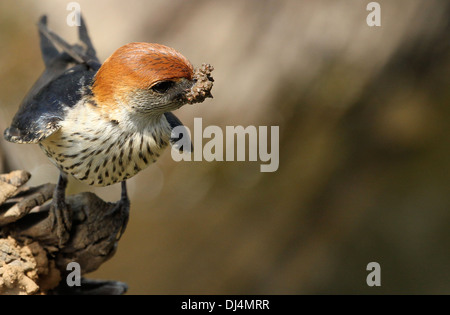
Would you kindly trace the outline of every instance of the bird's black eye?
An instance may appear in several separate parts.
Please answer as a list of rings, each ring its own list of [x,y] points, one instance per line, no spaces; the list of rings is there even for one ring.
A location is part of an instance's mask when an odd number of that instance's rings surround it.
[[[156,92],[161,94],[166,92],[172,87],[175,85],[175,82],[171,81],[161,81],[152,86],[151,89]]]

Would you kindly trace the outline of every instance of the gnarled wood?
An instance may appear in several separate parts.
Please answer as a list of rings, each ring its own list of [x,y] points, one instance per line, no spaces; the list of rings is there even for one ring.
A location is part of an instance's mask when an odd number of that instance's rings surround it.
[[[55,232],[55,219],[49,201],[52,197],[55,184],[46,184],[36,187],[27,187],[23,186],[31,176],[23,171],[16,171],[0,176],[0,294],[123,294],[127,289],[126,284],[114,281],[101,281],[82,279],[80,287],[69,287],[65,280],[67,265],[71,262],[77,262],[80,266],[81,275],[96,270],[104,262],[113,256],[116,250],[119,236],[124,222],[128,219],[116,204],[103,201],[93,193],[82,193],[67,197],[66,201],[73,211],[73,220],[69,239],[61,247],[58,237]]]

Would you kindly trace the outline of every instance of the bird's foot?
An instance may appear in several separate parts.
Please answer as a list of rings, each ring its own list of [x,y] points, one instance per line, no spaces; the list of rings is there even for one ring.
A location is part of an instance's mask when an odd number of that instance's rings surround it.
[[[110,214],[114,214],[119,213],[120,220],[121,224],[120,229],[116,235],[116,240],[119,240],[125,231],[128,222],[130,210],[130,201],[128,197],[126,183],[124,180],[121,184],[122,191],[121,194],[121,198],[113,207],[110,211]]]
[[[72,212],[70,206],[66,203],[65,198],[65,191],[67,184],[67,177],[65,174],[61,174],[59,178],[58,183],[55,190],[53,195],[53,199],[50,208],[50,215],[53,216],[52,221],[52,230],[56,235],[58,239],[58,244],[61,248],[68,240],[70,236],[70,232],[72,227]]]
[[[55,199],[55,196],[50,207],[50,215],[53,216],[52,225],[52,229],[53,233],[55,233],[58,240],[58,244],[60,248],[67,242],[69,238],[72,225],[72,215],[70,205],[66,204],[65,200]]]
[[[122,199],[117,202],[111,210],[111,213],[120,213],[120,220],[122,223],[120,227],[120,229],[116,235],[116,240],[120,240],[122,236],[126,229],[129,217],[130,207],[130,202],[128,198],[126,199]]]

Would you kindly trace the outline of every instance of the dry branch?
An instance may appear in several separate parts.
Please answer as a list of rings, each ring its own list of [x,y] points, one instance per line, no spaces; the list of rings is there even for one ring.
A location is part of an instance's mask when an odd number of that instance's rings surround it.
[[[36,187],[24,187],[31,175],[24,171],[15,171],[8,174],[0,175],[0,294],[123,294],[127,289],[126,284],[114,281],[99,281],[83,279],[80,287],[70,287],[66,285],[67,265],[71,262],[76,262],[80,265],[81,275],[95,270],[104,262],[114,255],[123,223],[126,219],[122,212],[117,210],[114,203],[105,202],[92,193],[81,193],[67,198],[66,202],[72,210],[72,226],[68,241],[61,245],[55,230],[55,219],[50,200],[56,185],[46,184]]]

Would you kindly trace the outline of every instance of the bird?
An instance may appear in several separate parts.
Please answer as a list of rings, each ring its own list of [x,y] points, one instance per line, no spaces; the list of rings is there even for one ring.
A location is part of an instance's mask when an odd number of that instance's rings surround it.
[[[44,71],[23,100],[9,127],[4,131],[4,138],[10,142],[37,144],[60,171],[50,210],[54,214],[56,232],[60,240],[60,247],[68,240],[71,224],[71,210],[65,202],[65,192],[69,175],[84,183],[94,186],[107,186],[121,182],[121,197],[114,208],[123,213],[124,222],[120,236],[126,228],[130,209],[126,181],[157,160],[165,148],[170,144],[174,145],[179,138],[172,137],[172,129],[184,124],[171,112],[188,103],[200,102],[211,96],[210,88],[192,97],[196,82],[193,65],[182,54],[170,47],[157,43],[133,42],[121,47],[102,63],[98,59],[82,16],[78,30],[80,43],[71,45],[47,27],[47,18],[44,14],[38,23],[40,46],[45,67]],[[192,148],[177,148],[188,151]],[[209,81],[214,81],[208,74]]]

